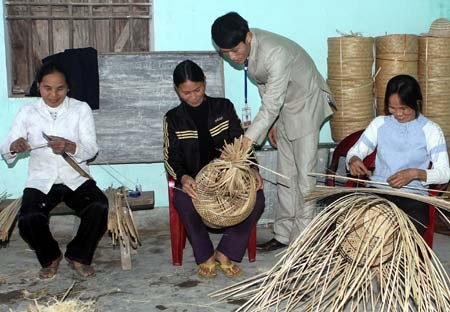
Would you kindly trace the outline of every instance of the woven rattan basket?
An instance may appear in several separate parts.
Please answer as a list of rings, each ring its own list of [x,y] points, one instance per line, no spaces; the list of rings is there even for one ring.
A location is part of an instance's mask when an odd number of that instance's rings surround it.
[[[257,181],[248,164],[229,162],[217,159],[202,168],[196,177],[197,189],[198,198],[193,199],[194,207],[201,217],[205,224],[213,228],[220,228],[232,226],[241,222],[249,216],[254,207],[256,199],[256,191]]]

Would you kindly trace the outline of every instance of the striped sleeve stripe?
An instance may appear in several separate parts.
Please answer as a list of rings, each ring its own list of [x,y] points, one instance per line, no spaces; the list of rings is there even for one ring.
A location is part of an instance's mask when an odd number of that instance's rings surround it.
[[[216,136],[217,135],[225,130],[227,130],[229,127],[229,122],[228,120],[210,129],[210,132],[212,136]]]

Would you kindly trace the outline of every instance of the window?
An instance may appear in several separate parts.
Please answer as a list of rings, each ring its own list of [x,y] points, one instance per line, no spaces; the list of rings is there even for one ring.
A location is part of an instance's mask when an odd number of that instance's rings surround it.
[[[80,0],[76,1],[64,0],[10,0],[5,2],[5,9],[9,40],[10,66],[10,80],[11,92],[14,96],[27,93],[32,82],[37,68],[41,65],[41,60],[47,56],[64,51],[69,48],[93,47],[100,53],[139,52],[151,51],[152,31],[152,0]]]

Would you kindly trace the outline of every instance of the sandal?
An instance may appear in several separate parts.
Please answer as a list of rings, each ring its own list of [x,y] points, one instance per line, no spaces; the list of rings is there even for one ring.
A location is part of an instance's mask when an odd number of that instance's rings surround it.
[[[220,269],[224,274],[227,278],[235,278],[241,275],[242,274],[242,270],[239,266],[232,262],[226,264],[219,263],[216,265],[218,269]]]
[[[216,269],[216,264],[214,263],[209,264],[205,263],[200,263],[202,264],[199,264],[197,272],[198,276],[202,278],[206,278],[211,279],[209,278],[214,278],[217,276]]]
[[[83,264],[74,260],[72,260],[68,258],[66,258],[67,261],[69,265],[78,275],[79,276],[83,278],[87,278],[91,277],[95,275],[95,271],[93,267],[90,265]]]
[[[41,268],[38,275],[40,279],[46,280],[51,279],[52,279],[55,277],[59,267],[60,262],[62,259],[62,255],[60,255],[57,259],[53,260],[49,266]]]

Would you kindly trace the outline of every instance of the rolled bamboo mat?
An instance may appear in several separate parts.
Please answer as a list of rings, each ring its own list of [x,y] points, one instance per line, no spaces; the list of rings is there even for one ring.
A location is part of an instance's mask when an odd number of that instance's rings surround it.
[[[352,121],[344,120],[340,120],[333,117],[330,122],[332,138],[336,143],[340,141],[350,134],[359,130],[363,130],[368,126],[372,119],[372,117],[368,118],[364,120],[350,120]]]
[[[440,125],[443,131],[446,136],[450,135],[450,38],[419,37],[419,61],[418,74],[423,96],[422,109],[423,114]]]
[[[331,122],[332,137],[334,141],[340,141],[348,135],[357,130],[365,128],[374,116],[373,109],[373,83],[372,78],[373,56],[373,38],[357,36],[345,36],[328,38],[328,57],[327,61],[328,67],[328,84],[335,100],[337,110],[335,110]]]
[[[395,34],[393,35],[389,35],[377,37],[375,41],[376,51],[376,61],[375,70],[378,74],[375,80],[375,87],[377,100],[376,115],[384,115],[384,99],[386,90],[386,86],[389,80],[393,77],[400,74],[409,74],[417,79],[418,75],[418,38],[416,35],[404,34]]]

